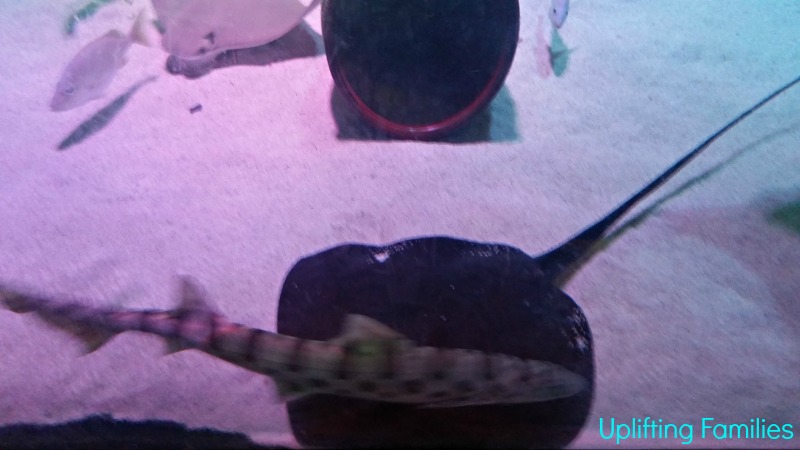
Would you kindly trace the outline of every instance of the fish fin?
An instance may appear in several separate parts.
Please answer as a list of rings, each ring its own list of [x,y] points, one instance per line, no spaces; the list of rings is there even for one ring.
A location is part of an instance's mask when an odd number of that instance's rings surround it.
[[[180,275],[178,278],[180,291],[179,292],[180,302],[177,311],[194,311],[215,312],[215,308],[212,307],[206,299],[205,291],[200,284],[198,280],[193,277],[186,275]]]
[[[316,392],[310,390],[304,386],[284,380],[283,378],[276,378],[270,377],[265,379],[265,383],[269,389],[270,393],[270,400],[275,403],[287,403],[304,397]]]
[[[179,303],[175,311],[177,313],[203,313],[214,312],[214,308],[212,308],[206,300],[206,295],[205,291],[196,278],[188,275],[179,275],[177,278]],[[185,344],[179,339],[166,339],[165,343],[166,345],[165,355],[171,354],[194,348]],[[150,80],[144,80],[149,82]]]
[[[93,329],[86,327],[80,327],[71,333],[80,339],[84,346],[84,353],[89,354],[94,352],[102,347],[118,334],[118,333],[111,332]]]
[[[151,33],[148,32],[148,27],[152,22],[146,19],[145,9],[143,7],[137,15],[135,20],[128,34],[128,37],[131,42],[148,47],[154,47],[155,45],[151,37]]]
[[[40,319],[53,326],[78,338],[84,345],[87,354],[97,350],[119,333],[114,331],[100,330],[95,327],[79,323],[73,318],[59,316],[52,312],[48,312],[44,305],[48,300],[22,293],[6,287],[0,286],[0,299],[7,309],[16,313],[36,313]],[[66,305],[68,309],[72,305]]]
[[[19,293],[11,289],[0,286],[0,298],[5,308],[15,313],[27,313],[34,312],[36,309],[35,302],[29,297]]]
[[[331,341],[342,344],[350,342],[368,340],[408,340],[405,336],[376,320],[366,316],[357,314],[348,314],[345,318],[342,333]]]
[[[273,379],[274,384],[280,401],[286,403],[298,399],[307,395],[309,393],[300,386],[294,383],[278,379]]]
[[[186,350],[194,348],[189,346],[188,346],[183,343],[178,339],[169,339],[165,340],[166,346],[165,356],[180,352]]]
[[[72,319],[69,319],[56,316],[44,315],[39,315],[40,318],[51,325],[77,338],[84,345],[84,354],[89,354],[95,352],[116,336],[119,332],[98,329],[94,327],[76,322]]]
[[[488,405],[530,403],[537,403],[572,397],[589,387],[589,382],[582,376],[566,369],[561,367],[555,368],[549,363],[543,363],[547,370],[556,370],[548,379],[535,387],[534,395],[530,395],[523,401],[517,398],[503,397],[497,397],[490,395],[484,395],[480,397],[472,397],[452,398],[441,401],[431,401],[419,404],[418,408],[443,408]]]
[[[162,21],[157,18],[151,21],[151,22],[153,26],[159,34],[163,36],[166,32],[166,28]]]

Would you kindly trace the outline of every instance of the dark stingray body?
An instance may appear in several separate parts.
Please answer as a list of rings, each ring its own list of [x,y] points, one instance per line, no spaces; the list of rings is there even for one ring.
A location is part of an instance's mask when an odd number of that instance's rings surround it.
[[[401,446],[506,447],[560,447],[569,443],[581,429],[589,414],[594,384],[594,370],[591,331],[581,309],[559,286],[564,277],[574,270],[619,219],[640,200],[651,193],[730,128],[787,89],[800,81],[799,77],[743,113],[708,138],[612,212],[560,246],[535,258],[516,248],[501,244],[481,243],[446,237],[424,237],[397,242],[388,246],[340,245],[298,261],[286,277],[279,304],[277,332],[319,341],[337,336],[345,314],[369,315],[422,345],[474,349],[554,362],[589,379],[589,388],[572,397],[545,402],[513,405],[490,405],[437,409],[426,409],[384,402],[365,401],[334,396],[315,395],[289,402],[288,409],[292,428],[297,439],[305,445],[347,447]]]
[[[431,237],[403,241],[384,247],[342,245],[303,259],[294,266],[285,280],[278,312],[278,332],[310,339],[328,339],[338,334],[345,313],[356,313],[372,317],[421,344],[439,347],[466,348],[555,362],[593,382],[593,363],[589,328],[581,310],[569,296],[537,276],[535,260],[514,247],[479,243],[444,237]],[[311,396],[288,403],[294,433],[300,442],[337,447],[394,445],[415,447],[429,445],[477,445],[506,446],[545,443],[549,446],[566,444],[581,427],[588,414],[592,388],[570,398],[535,404],[497,405],[434,409],[329,396]]]

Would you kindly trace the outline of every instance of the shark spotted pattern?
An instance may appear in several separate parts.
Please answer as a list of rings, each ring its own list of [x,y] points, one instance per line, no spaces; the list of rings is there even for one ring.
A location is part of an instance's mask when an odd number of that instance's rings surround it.
[[[572,396],[587,387],[587,379],[553,363],[473,350],[418,346],[392,329],[366,316],[350,315],[346,317],[341,335],[328,341],[307,340],[257,329],[231,322],[208,306],[197,283],[188,277],[181,277],[182,301],[178,308],[170,311],[143,310],[139,311],[97,308],[74,302],[61,302],[0,286],[0,298],[7,308],[18,313],[33,312],[48,323],[71,333],[83,340],[90,352],[96,350],[117,334],[127,331],[140,331],[164,337],[172,350],[197,349],[246,369],[272,377],[284,399],[320,393],[374,400],[413,404],[424,407],[451,407],[471,405],[539,402]]]

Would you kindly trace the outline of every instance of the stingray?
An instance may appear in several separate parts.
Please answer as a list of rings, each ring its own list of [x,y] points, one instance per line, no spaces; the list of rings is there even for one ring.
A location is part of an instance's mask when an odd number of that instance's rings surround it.
[[[173,73],[203,74],[213,66],[216,57],[228,50],[252,48],[274,41],[287,33],[303,21],[304,17],[318,5],[321,0],[153,0],[153,6],[158,17],[158,27],[163,31],[162,46],[171,56],[167,68]]]
[[[560,286],[584,263],[615,224],[635,205],[654,191],[735,125],[800,81],[800,76],[766,97],[714,133],[612,211],[564,243],[537,257],[505,244],[477,242],[445,236],[419,237],[381,246],[346,243],[299,260],[286,276],[279,301],[277,332],[309,339],[330,339],[338,333],[346,314],[362,314],[376,319],[420,344],[440,347],[467,348],[553,362],[589,379],[589,388],[572,397],[537,403],[470,406],[458,408],[424,409],[395,404],[316,394],[287,403],[293,434],[304,445],[346,447],[399,446],[424,446],[561,447],[572,441],[588,418],[594,386],[593,342],[588,321],[578,305]]]

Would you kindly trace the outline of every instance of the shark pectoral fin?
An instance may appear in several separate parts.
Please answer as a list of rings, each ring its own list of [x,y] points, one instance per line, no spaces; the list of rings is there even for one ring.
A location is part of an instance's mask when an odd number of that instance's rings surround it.
[[[180,352],[186,350],[192,349],[192,347],[186,345],[178,339],[168,339],[165,341],[166,345],[165,356]]]
[[[85,328],[75,333],[74,334],[81,340],[84,345],[84,353],[87,354],[92,353],[102,347],[114,337],[117,333],[108,332]]]
[[[337,337],[332,340],[332,342],[342,344],[355,341],[374,340],[408,340],[405,336],[374,319],[363,315],[354,314],[350,314],[345,317],[342,333]]]

